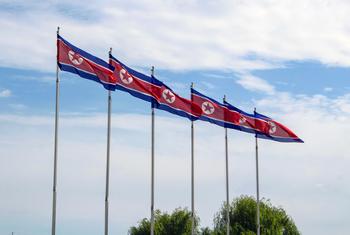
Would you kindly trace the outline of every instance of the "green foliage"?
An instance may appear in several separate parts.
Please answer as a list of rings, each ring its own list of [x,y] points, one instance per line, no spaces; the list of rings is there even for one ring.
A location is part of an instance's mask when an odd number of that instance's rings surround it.
[[[165,213],[161,213],[159,210],[155,211],[155,235],[191,235],[191,213],[186,209],[177,208],[172,214]],[[129,231],[130,235],[150,235],[150,220],[146,219],[146,218],[139,222],[138,227],[131,227]],[[199,219],[195,217],[195,225],[197,234],[199,233],[198,229],[198,225]]]
[[[201,233],[199,234],[204,235],[212,235],[213,234],[213,230],[212,232],[211,229],[207,227],[201,229]]]
[[[233,201],[230,205],[229,209],[230,223],[230,235],[256,235],[256,210],[257,206],[254,197],[242,196]],[[260,213],[261,235],[300,235],[300,233],[292,220],[281,207],[273,207],[269,200],[262,200],[260,204]],[[158,209],[155,213],[155,235],[191,235],[191,212],[186,209],[177,208],[171,214],[165,213],[161,213]],[[214,229],[207,228],[203,228],[199,231],[198,225],[199,221],[199,218],[195,217],[195,226],[196,234],[207,235],[226,235],[226,206],[224,205],[214,217]],[[131,227],[129,231],[130,235],[150,235],[150,221],[147,219],[142,219],[136,227]]]
[[[230,218],[230,234],[241,235],[256,235],[256,210],[257,206],[254,198],[246,196],[241,196],[241,197],[233,201],[230,206],[230,210],[229,214]],[[298,230],[293,221],[282,208],[272,206],[271,202],[262,200],[260,203],[260,213],[261,235],[300,235]],[[216,215],[214,221],[214,230],[211,235],[226,235],[226,208],[225,204]]]

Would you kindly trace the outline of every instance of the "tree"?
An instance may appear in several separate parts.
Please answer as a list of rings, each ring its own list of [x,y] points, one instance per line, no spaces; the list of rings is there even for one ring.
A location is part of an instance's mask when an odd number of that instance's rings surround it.
[[[252,197],[246,196],[242,196],[232,201],[229,208],[230,224],[230,235],[256,235],[256,200]],[[269,200],[262,200],[260,204],[260,213],[261,235],[301,235],[293,221],[282,208],[273,206]],[[191,235],[191,212],[186,209],[177,208],[171,214],[165,213],[161,213],[158,209],[155,213],[155,235]],[[224,204],[219,212],[214,217],[214,229],[212,230],[207,227],[199,229],[199,218],[195,216],[195,234],[208,235],[226,235],[226,207]],[[150,220],[145,218],[140,221],[136,227],[131,227],[129,231],[129,235],[150,235]]]
[[[177,208],[170,214],[166,213],[162,213],[158,210],[155,211],[155,235],[191,235],[191,212],[186,209]],[[150,220],[145,218],[139,222],[138,226],[130,228],[129,233],[131,235],[150,235]],[[200,233],[198,227],[199,220],[196,216],[195,218],[195,226],[196,234]]]
[[[201,228],[201,233],[199,234],[204,235],[212,235],[213,233],[213,232],[210,228],[206,227],[205,228]]]
[[[230,223],[230,234],[245,235],[256,235],[256,210],[257,206],[254,197],[242,196],[232,202],[229,209]],[[269,200],[262,200],[260,203],[260,213],[261,235],[299,235],[300,233],[293,221],[282,208],[272,206]],[[226,235],[226,207],[224,204],[220,211],[216,215],[214,219],[214,228],[212,235]]]

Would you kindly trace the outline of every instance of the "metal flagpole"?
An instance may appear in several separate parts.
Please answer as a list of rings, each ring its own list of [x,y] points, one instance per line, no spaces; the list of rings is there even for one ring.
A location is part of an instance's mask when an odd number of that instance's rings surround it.
[[[195,220],[194,203],[194,122],[195,121],[191,120],[191,235],[194,235],[195,229]],[[191,88],[195,87],[194,86],[193,82],[192,84],[191,82]]]
[[[225,126],[225,149],[226,167],[226,214],[227,218],[226,225],[226,234],[229,235],[230,233],[230,219],[229,214],[230,210],[229,197],[229,179],[228,162],[228,142],[227,129]],[[226,97],[225,95],[223,100],[224,102],[226,101]]]
[[[108,109],[107,128],[107,148],[106,167],[106,182],[105,201],[105,217],[104,234],[107,235],[108,235],[108,230],[109,210],[109,182],[110,162],[110,146],[111,126],[111,102],[112,104],[111,92],[112,91],[108,90]],[[110,48],[109,54],[113,53],[112,52],[112,48]]]
[[[53,187],[53,194],[52,215],[52,230],[50,234],[55,235],[56,231],[56,208],[57,188],[57,162],[58,154],[57,156],[58,150],[58,131],[59,111],[59,68],[57,62],[56,65],[56,95],[55,116],[55,126],[54,147],[54,166]],[[59,31],[60,29],[58,26],[57,31],[57,35],[59,35]]]
[[[260,205],[259,188],[259,173],[258,156],[258,139],[256,134],[255,136],[255,142],[256,148],[255,146],[256,154],[256,182],[257,200],[257,231],[257,235],[260,235]],[[256,111],[256,107],[254,110],[254,114]]]
[[[150,234],[153,235],[154,235],[154,223],[155,225],[154,216],[154,128],[155,120],[154,118],[155,114],[153,105],[152,103],[151,114],[151,229]],[[154,74],[154,66],[152,66],[151,71],[151,75],[153,78]]]

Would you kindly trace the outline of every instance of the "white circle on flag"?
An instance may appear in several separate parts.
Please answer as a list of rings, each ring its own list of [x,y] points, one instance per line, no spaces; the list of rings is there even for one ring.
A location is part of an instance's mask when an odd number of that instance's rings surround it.
[[[243,124],[247,121],[245,117],[241,116],[239,119],[239,123],[242,124]]]
[[[126,84],[128,85],[129,84],[133,82],[133,78],[129,75],[125,69],[121,69],[119,74],[120,76],[121,81]]]
[[[73,51],[71,49],[68,53],[69,60],[75,65],[79,65],[82,64],[83,60],[84,59]]]
[[[203,102],[201,106],[202,110],[205,114],[209,115],[213,113],[214,113],[215,109],[212,103],[211,103],[207,101]]]
[[[164,89],[162,93],[162,97],[167,101],[165,102],[172,103],[175,101],[175,95],[168,89]]]
[[[276,124],[274,122],[270,121],[268,122],[269,126],[269,133],[272,134],[276,132],[277,128]]]

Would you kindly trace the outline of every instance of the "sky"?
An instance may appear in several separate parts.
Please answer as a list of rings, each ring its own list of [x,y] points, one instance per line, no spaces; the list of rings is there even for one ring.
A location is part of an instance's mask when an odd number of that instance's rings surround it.
[[[350,206],[348,133],[350,129],[350,23],[349,18],[350,2],[346,0],[215,0],[188,0],[70,1],[0,0],[0,234],[38,235],[51,233],[56,57],[56,28],[61,26],[60,34],[73,44],[107,61],[109,48],[113,47],[113,55],[127,65],[149,75],[151,66],[155,66],[155,76],[184,97],[189,97],[191,81],[198,90],[219,101],[226,95],[228,102],[248,112],[254,109],[286,125],[304,140],[304,144],[289,144],[259,139],[260,195],[274,205],[283,207],[293,219],[302,234],[341,235],[350,233],[348,211]],[[106,152],[107,92],[101,85],[66,72],[60,72],[60,108],[58,166],[57,234],[99,234],[103,233]],[[110,234],[127,234],[129,228],[150,215],[151,104],[116,90],[112,97],[112,118],[110,204]],[[190,121],[156,109],[155,126],[155,208],[170,212],[179,207],[191,208],[190,174]],[[224,129],[206,122],[196,121],[195,126],[195,211],[201,219],[201,226],[213,227],[213,218],[225,199]],[[230,199],[245,195],[255,196],[255,141],[252,135],[229,129],[229,155]]]

